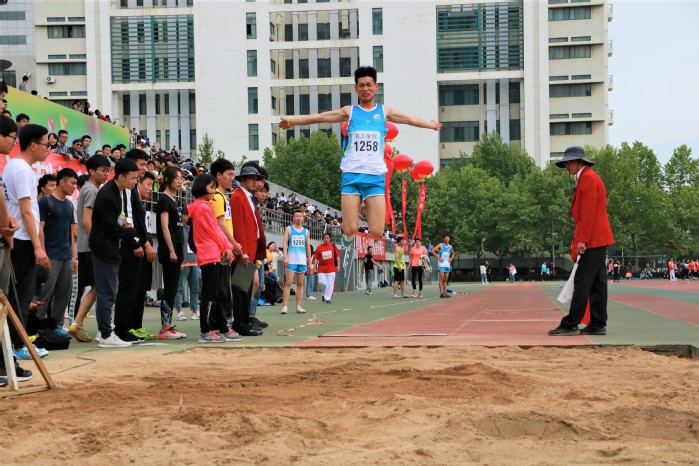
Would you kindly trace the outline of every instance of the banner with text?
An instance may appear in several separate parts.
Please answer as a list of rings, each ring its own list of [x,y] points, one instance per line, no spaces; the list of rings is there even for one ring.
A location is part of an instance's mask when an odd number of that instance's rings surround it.
[[[385,240],[375,240],[371,235],[357,232],[355,239],[355,246],[357,250],[359,258],[363,258],[366,256],[368,247],[373,245],[373,258],[376,260],[386,260],[386,253]]]

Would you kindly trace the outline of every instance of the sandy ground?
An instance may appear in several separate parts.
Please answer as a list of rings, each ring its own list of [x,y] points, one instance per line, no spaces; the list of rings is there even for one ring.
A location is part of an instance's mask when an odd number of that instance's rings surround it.
[[[142,350],[100,350],[52,361],[50,368],[59,386],[57,390],[0,400],[0,464],[134,464],[155,465],[186,464],[314,464],[451,464],[530,465],[555,464],[699,464],[699,361],[657,355],[634,348],[580,349],[461,348],[275,349],[244,350],[198,349],[171,354]],[[39,373],[30,384],[39,384]]]

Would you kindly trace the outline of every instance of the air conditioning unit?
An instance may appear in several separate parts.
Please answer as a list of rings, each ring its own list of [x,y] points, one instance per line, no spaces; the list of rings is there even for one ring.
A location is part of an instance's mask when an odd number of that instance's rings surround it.
[[[275,41],[276,39],[274,34],[270,34],[269,39],[271,41]]]
[[[47,76],[46,79],[46,83],[50,83],[49,84],[57,82],[56,81],[56,77],[54,76]]]

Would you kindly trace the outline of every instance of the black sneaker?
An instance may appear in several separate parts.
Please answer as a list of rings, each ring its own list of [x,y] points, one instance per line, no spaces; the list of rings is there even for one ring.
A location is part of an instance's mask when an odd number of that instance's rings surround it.
[[[124,334],[117,335],[122,341],[134,343],[135,344],[144,342],[145,340],[139,338],[129,332],[128,332]]]
[[[332,300],[326,300],[325,303],[328,304],[332,304],[331,301]]]
[[[606,327],[589,327],[589,326],[580,330],[580,334],[585,335],[606,335]]]
[[[549,337],[550,336],[573,336],[578,335],[580,334],[580,330],[576,327],[572,328],[567,328],[560,326],[555,329],[548,332]]]
[[[249,318],[250,322],[250,323],[255,325],[255,326],[263,329],[268,327],[268,323],[261,321],[254,316],[253,316]]]
[[[17,364],[15,364],[15,368],[16,378],[18,382],[21,382],[31,380],[32,376],[32,372],[29,370],[23,368]],[[0,368],[0,377],[7,379],[7,372],[4,366]]]
[[[323,297],[325,296],[321,296],[322,302],[325,303],[326,301],[327,300]]]
[[[259,336],[263,334],[263,332],[253,327],[250,327],[247,331],[241,332],[237,332],[242,336]]]

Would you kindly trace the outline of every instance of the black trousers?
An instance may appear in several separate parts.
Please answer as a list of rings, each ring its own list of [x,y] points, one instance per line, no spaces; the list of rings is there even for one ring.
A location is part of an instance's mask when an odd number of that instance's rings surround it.
[[[165,309],[161,304],[161,323],[164,325],[172,325],[172,309],[174,309],[174,303],[179,281],[180,267],[182,260],[178,257],[177,262],[171,262],[169,256],[160,256],[159,254],[158,259],[162,268],[163,285],[164,293],[164,301],[169,305]],[[175,245],[175,248],[179,246],[181,250],[181,245]]]
[[[423,285],[423,268],[418,266],[411,266],[412,289],[415,290],[416,288],[416,279],[419,283],[419,289],[422,293]]]
[[[202,288],[200,294],[200,329],[201,333],[207,333],[212,330],[217,330],[223,333],[228,333],[228,327],[227,322],[224,312],[224,308],[222,303],[226,301],[226,294],[231,291],[222,288],[220,277],[221,273],[228,273],[229,267],[223,266],[219,263],[213,263],[200,266],[202,277]]]
[[[250,330],[249,315],[249,310],[252,293],[252,282],[247,292],[242,292],[234,287],[231,286],[233,302],[233,319],[234,317],[233,327],[235,331],[242,335],[246,334]],[[239,264],[234,262],[231,267],[231,275],[238,265]],[[297,291],[303,293],[305,290],[299,290]]]
[[[11,251],[11,261],[14,272],[14,277],[16,281],[10,280],[9,294],[8,299],[10,304],[22,323],[23,327],[26,327],[29,308],[31,301],[35,294],[36,286],[36,271],[37,267],[33,244],[30,240],[23,240],[15,239],[13,248]],[[13,344],[16,349],[22,348],[23,344],[17,332],[11,322],[8,320],[11,338]]]
[[[231,279],[232,271],[231,267],[225,264],[221,264],[220,269],[220,278],[219,276],[221,290],[224,290],[224,294],[219,303],[223,310],[224,316],[229,323],[233,321],[234,317],[233,312],[233,304],[231,290]]]
[[[146,289],[144,270],[145,257],[136,257],[131,249],[127,247],[120,248],[121,256],[121,262],[119,266],[118,281],[118,289],[115,302],[115,310],[114,317],[115,333],[121,338],[125,336],[130,329],[135,329],[140,328],[143,326],[135,327],[133,322],[139,320],[139,314],[141,323],[142,321]]]
[[[580,257],[577,270],[574,280],[574,291],[568,315],[563,318],[560,325],[565,328],[572,328],[577,326],[583,318],[588,300],[590,301],[590,320],[589,327],[605,327],[607,322],[607,302],[608,298],[607,281],[607,271],[605,263],[606,253],[606,247],[590,248]]]

